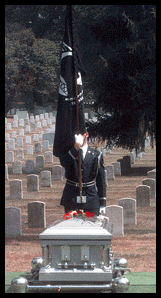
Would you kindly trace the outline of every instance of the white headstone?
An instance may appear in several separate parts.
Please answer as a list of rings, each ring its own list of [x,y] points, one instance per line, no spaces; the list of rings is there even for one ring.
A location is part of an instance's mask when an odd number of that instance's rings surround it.
[[[30,133],[30,125],[26,125],[25,129],[25,133]]]
[[[14,161],[13,164],[12,168],[13,172],[13,175],[22,175],[22,162],[18,160],[19,161]]]
[[[12,128],[11,123],[7,123],[7,127],[6,128],[7,130],[11,130]]]
[[[31,175],[27,175],[27,191],[39,191],[39,176],[34,174],[29,174]]]
[[[109,205],[111,206],[107,206],[106,209],[105,215],[109,218],[108,231],[114,236],[124,236],[124,228],[123,211],[123,207],[116,205]]]
[[[13,179],[15,180],[10,181],[10,199],[23,199],[22,183],[22,181],[18,179]]]
[[[42,171],[40,174],[40,185],[43,187],[52,187],[51,176],[51,172],[49,171]]]
[[[24,127],[24,119],[19,119],[19,127]]]
[[[114,170],[114,166],[112,165],[107,165],[106,167],[105,165],[105,169],[107,172],[107,176],[108,180],[114,180],[115,179]]]
[[[13,128],[18,128],[18,121],[13,121]]]
[[[8,149],[11,150],[15,150],[15,140],[11,138],[10,140],[9,138],[8,145]]]
[[[21,137],[17,138],[17,147],[23,147],[23,139],[24,138]]]
[[[36,156],[36,167],[38,168],[41,167],[39,168],[44,167],[44,156],[43,155],[40,155]]]
[[[121,176],[121,166],[120,162],[116,161],[118,162],[113,162],[110,164],[114,166],[114,175],[117,176]]]
[[[25,139],[25,143],[27,144],[31,144],[31,136],[26,136]]]
[[[45,228],[46,226],[46,219],[45,208],[45,204],[44,202],[36,201],[28,204],[28,227],[31,228]]]
[[[156,180],[152,178],[145,178],[147,179],[143,179],[142,182],[143,185],[147,185],[150,186],[150,193],[151,199],[155,199],[156,195]]]
[[[28,145],[27,147],[26,145],[26,154],[29,155],[33,155],[33,146],[32,145]]]
[[[150,186],[144,185],[138,185],[140,186],[136,187],[136,196],[137,206],[139,207],[143,207],[150,206]]]
[[[21,236],[22,235],[21,222],[21,212],[20,208],[14,207],[6,207],[5,210],[5,237],[17,236]]]
[[[22,137],[24,136],[24,129],[19,129],[19,136]]]
[[[7,151],[6,154],[6,163],[13,163],[14,161],[14,152],[12,151]]]
[[[45,163],[53,163],[53,153],[50,151],[46,151],[44,155],[45,159]]]
[[[147,173],[147,177],[150,178],[152,178],[156,180],[156,171],[152,170],[153,171],[148,171]]]
[[[129,225],[133,226],[137,224],[137,220],[136,205],[136,200],[131,198],[124,198],[119,200],[119,206],[122,206],[123,208],[124,224],[125,225]]]
[[[52,171],[53,180],[63,180],[63,170],[62,166],[58,165],[54,165],[56,166],[53,166]]]

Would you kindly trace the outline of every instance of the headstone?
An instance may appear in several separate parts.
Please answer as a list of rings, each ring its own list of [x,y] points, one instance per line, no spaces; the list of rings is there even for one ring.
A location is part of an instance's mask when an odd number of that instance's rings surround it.
[[[44,118],[44,120],[42,120],[42,127],[47,127],[47,122]]]
[[[26,125],[25,129],[25,133],[30,133],[30,125]]]
[[[27,147],[26,145],[26,154],[29,155],[33,155],[33,146],[32,145],[28,145]]]
[[[7,130],[11,130],[12,128],[11,123],[7,123],[7,127],[6,128]]]
[[[37,156],[36,157],[36,168],[39,168],[44,167],[44,156],[43,155],[39,155]]]
[[[13,174],[14,175],[22,175],[22,162],[18,160],[19,161],[14,161],[12,166]]]
[[[19,119],[19,127],[24,127],[24,119]]]
[[[39,191],[39,179],[38,175],[32,174],[28,175],[27,176],[27,191]]]
[[[9,133],[5,133],[5,141],[7,142],[10,138],[10,134]]]
[[[40,119],[39,115],[36,115],[35,118],[35,119],[37,123]]]
[[[147,173],[147,177],[150,178],[152,178],[156,180],[156,171],[152,170],[153,171],[148,171]]]
[[[53,166],[52,171],[53,180],[63,180],[63,177],[62,166],[58,165],[54,165],[56,166]]]
[[[117,176],[121,176],[121,166],[120,162],[116,161],[118,162],[114,162],[110,164],[114,166],[114,175]]]
[[[23,139],[24,138],[21,137],[17,138],[17,147],[23,147]]]
[[[114,180],[115,179],[114,170],[114,166],[112,165],[107,165],[106,167],[105,165],[105,169],[107,172],[107,179],[110,180]]]
[[[24,136],[24,129],[19,129],[19,136],[22,137]]]
[[[31,136],[26,136],[25,139],[25,143],[27,144],[31,144]]]
[[[144,185],[138,185],[140,186],[136,187],[136,196],[137,206],[139,207],[143,207],[150,206],[150,186]]]
[[[30,174],[34,172],[34,161],[32,160],[26,160],[25,167],[25,172],[28,174]]]
[[[40,114],[40,120],[43,120],[44,118],[44,114]]]
[[[119,200],[119,206],[122,206],[123,208],[124,225],[129,225],[133,226],[137,224],[137,220],[136,205],[136,200],[131,198],[124,198]]]
[[[51,172],[49,171],[42,171],[40,174],[40,185],[43,187],[52,187],[51,176]]]
[[[18,128],[18,121],[13,121],[13,128]]]
[[[21,222],[21,209],[16,207],[6,207],[5,210],[5,237],[17,236],[21,236],[22,235]]]
[[[44,140],[42,144],[43,150],[48,150],[49,148],[49,141],[45,140]]]
[[[11,134],[11,138],[16,139],[17,138],[17,134],[16,131],[12,131]]]
[[[35,120],[34,116],[30,116],[30,123],[34,123],[35,121]]]
[[[121,175],[124,175],[129,174],[129,173],[131,169],[131,160],[130,156],[123,156],[123,159],[119,160],[116,161],[119,161],[121,164]]]
[[[106,207],[105,216],[107,216],[109,218],[109,222],[107,230],[114,236],[124,236],[124,228],[123,211],[123,207],[116,205],[111,205]]]
[[[41,121],[37,122],[37,128],[40,129],[41,127],[41,122],[39,122]]]
[[[9,165],[5,164],[5,180],[8,180],[8,166]]]
[[[39,135],[37,134],[33,134],[33,142],[38,142],[39,140]]]
[[[52,123],[51,119],[49,117],[47,120],[47,125],[51,125]]]
[[[142,182],[143,185],[147,185],[150,186],[150,195],[151,199],[155,199],[156,195],[156,180],[152,178],[145,178],[147,179],[143,179]]]
[[[8,149],[11,150],[15,150],[15,140],[11,138],[10,140],[9,138],[8,145]]]
[[[49,141],[49,145],[52,146],[53,146],[54,138],[55,134],[53,133],[46,133],[44,134],[43,135],[43,140],[48,140]]]
[[[30,121],[27,117],[26,119],[25,117],[24,122],[25,125],[29,125],[30,123]]]
[[[28,204],[28,227],[31,228],[45,228],[46,226],[46,222],[45,207],[45,203],[37,201],[36,201]]]
[[[35,152],[38,153],[42,152],[41,144],[39,143],[35,143]]]
[[[48,113],[45,113],[45,119],[48,119]]]
[[[6,163],[13,163],[14,161],[14,152],[12,151],[7,151],[6,154]]]
[[[18,121],[18,115],[15,114],[13,117],[14,119],[14,121]]]
[[[51,132],[51,133],[55,133],[55,124],[54,124],[50,126]]]
[[[22,181],[18,179],[13,179],[15,180],[10,181],[10,199],[23,199],[22,183]]]
[[[45,163],[53,163],[53,153],[50,151],[46,151],[44,155],[45,159]]]
[[[31,123],[31,130],[34,131],[35,131],[36,127],[35,123]]]
[[[24,153],[22,147],[21,149],[17,149],[16,152],[16,157],[21,160],[25,159],[24,158]]]

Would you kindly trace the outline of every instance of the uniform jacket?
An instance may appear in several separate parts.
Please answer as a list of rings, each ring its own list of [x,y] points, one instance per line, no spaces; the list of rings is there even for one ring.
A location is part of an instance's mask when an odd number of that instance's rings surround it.
[[[85,158],[81,163],[82,175],[82,182],[84,183],[88,182],[95,181],[95,185],[87,187],[83,187],[83,193],[86,197],[86,203],[82,204],[76,202],[76,197],[79,196],[79,187],[73,186],[66,183],[61,200],[60,204],[66,208],[70,210],[81,209],[87,210],[91,212],[95,212],[95,214],[99,214],[99,207],[106,207],[106,189],[105,172],[102,153],[99,151],[92,148],[88,146],[87,152]],[[73,147],[65,156],[60,157],[60,161],[61,165],[65,168],[66,174],[66,178],[72,181],[77,182],[79,181],[78,166],[78,151]]]

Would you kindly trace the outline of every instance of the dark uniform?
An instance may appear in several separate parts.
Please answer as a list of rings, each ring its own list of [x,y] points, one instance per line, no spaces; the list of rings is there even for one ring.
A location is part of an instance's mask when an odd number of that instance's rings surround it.
[[[86,203],[77,203],[77,198],[80,194],[79,189],[79,185],[78,180],[79,182],[78,163],[78,151],[74,147],[64,156],[60,157],[60,161],[61,165],[65,168],[67,181],[64,189],[60,204],[64,206],[66,212],[73,210],[82,209],[85,211],[93,212],[97,215],[99,215],[99,207],[106,207],[106,189],[105,172],[102,153],[99,151],[92,148],[88,146],[87,152],[84,160],[81,160],[82,178],[83,192],[83,196],[86,196]]]

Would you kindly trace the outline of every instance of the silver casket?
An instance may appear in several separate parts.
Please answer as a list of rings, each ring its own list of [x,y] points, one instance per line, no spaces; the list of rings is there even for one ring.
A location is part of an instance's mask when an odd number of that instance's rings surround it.
[[[29,280],[19,277],[12,280],[12,290],[16,293],[41,291],[54,292],[110,292],[123,292],[127,290],[130,284],[128,279],[122,276],[127,269],[127,261],[123,258],[119,258],[114,261],[111,242],[112,238],[112,234],[107,231],[102,221],[93,220],[78,218],[72,218],[69,220],[65,220],[51,226],[42,233],[39,236],[42,248],[42,257],[35,257],[32,261],[32,276]]]
[[[76,218],[61,222],[54,226],[51,226],[38,236],[41,241],[44,263],[44,267],[41,268],[39,272],[39,280],[41,281],[73,283],[110,283],[112,279],[112,266],[111,243],[112,235],[105,229],[88,220],[74,219]]]

